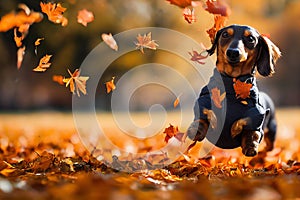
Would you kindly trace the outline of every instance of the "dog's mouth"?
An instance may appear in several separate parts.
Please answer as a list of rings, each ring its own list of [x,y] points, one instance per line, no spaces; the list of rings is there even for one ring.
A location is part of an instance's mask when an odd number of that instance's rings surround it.
[[[229,59],[227,58],[228,63],[234,67],[235,66],[236,66],[241,62],[240,59]]]

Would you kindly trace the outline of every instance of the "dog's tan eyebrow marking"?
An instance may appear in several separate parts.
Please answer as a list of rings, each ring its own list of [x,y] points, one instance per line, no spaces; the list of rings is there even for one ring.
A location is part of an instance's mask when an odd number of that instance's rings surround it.
[[[245,38],[246,37],[250,35],[251,35],[251,31],[249,30],[245,30],[244,33]]]
[[[227,32],[229,35],[233,35],[234,33],[234,29],[233,28],[229,28],[228,27]]]

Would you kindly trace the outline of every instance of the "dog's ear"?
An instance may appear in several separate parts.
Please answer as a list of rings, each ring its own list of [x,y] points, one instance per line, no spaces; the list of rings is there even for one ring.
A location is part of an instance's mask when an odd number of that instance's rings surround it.
[[[263,76],[267,76],[272,75],[275,71],[274,72],[274,67],[278,58],[281,56],[281,53],[279,49],[271,40],[264,36],[259,36],[259,43],[260,47],[258,57],[256,63],[257,69],[260,75],[261,74]]]
[[[214,53],[217,47],[219,39],[221,35],[221,33],[225,30],[223,29],[225,28],[221,29],[216,33],[213,43],[212,41],[212,47],[210,49],[206,50],[208,52],[208,56],[209,55],[215,54]]]

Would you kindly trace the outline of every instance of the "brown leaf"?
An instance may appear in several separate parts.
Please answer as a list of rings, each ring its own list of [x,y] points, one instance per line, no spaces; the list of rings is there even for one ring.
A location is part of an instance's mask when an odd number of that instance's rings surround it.
[[[114,81],[115,77],[111,77],[113,78],[109,81],[105,83],[106,87],[107,94],[108,93],[109,93],[114,90],[116,89],[116,87],[114,83]]]
[[[103,33],[101,36],[104,42],[112,49],[116,51],[118,51],[118,46],[116,42],[111,33],[107,34]]]
[[[51,63],[49,63],[50,59],[52,56],[53,55],[48,55],[46,54],[45,56],[40,59],[39,64],[36,68],[33,69],[33,71],[38,72],[43,72],[45,71],[50,67]]]
[[[145,33],[142,37],[139,33],[137,37],[138,42],[135,42],[137,50],[138,49],[140,49],[140,50],[144,55],[144,50],[142,49],[146,48],[154,50],[156,50],[156,47],[160,46],[155,42],[155,41],[151,39],[151,32],[150,32],[146,35]]]
[[[78,11],[77,20],[77,22],[83,25],[83,26],[87,26],[87,23],[89,23],[93,21],[94,19],[94,14],[91,12],[85,9],[81,9],[83,10]]]
[[[234,85],[233,85],[236,95],[237,98],[240,98],[245,99],[249,97],[250,97],[250,89],[251,89],[253,85],[250,83],[242,82],[239,80],[235,81],[234,79]]]
[[[70,89],[71,93],[75,94],[75,89],[77,94],[79,98],[80,96],[80,92],[84,94],[85,95],[87,94],[86,89],[86,81],[90,78],[85,76],[80,76],[80,72],[77,68],[72,74],[68,68],[68,72],[71,77],[69,78],[64,78],[63,81],[66,85],[66,87],[70,86]]]
[[[190,8],[184,8],[183,12],[183,16],[186,21],[190,24],[196,22],[196,17],[194,11],[194,9],[191,10]]]
[[[225,99],[226,93],[224,92],[221,96],[220,91],[216,86],[215,88],[211,89],[211,98],[214,103],[214,105],[218,108],[222,108],[222,103],[221,105],[222,101]]]
[[[62,26],[66,26],[68,23],[68,19],[63,16],[63,14],[66,10],[66,8],[62,7],[60,3],[46,3],[40,2],[40,6],[43,13],[45,13],[48,17],[49,21],[50,21],[57,24],[61,24]]]
[[[25,52],[25,48],[26,50],[25,46],[21,47],[20,47],[17,52],[17,67],[19,70],[22,64],[23,59]]]
[[[46,171],[50,167],[52,163],[54,158],[54,154],[50,153],[46,151],[43,151],[41,155],[37,155],[39,156],[37,158],[33,160],[33,164],[32,167],[31,167],[34,172],[42,172]]]

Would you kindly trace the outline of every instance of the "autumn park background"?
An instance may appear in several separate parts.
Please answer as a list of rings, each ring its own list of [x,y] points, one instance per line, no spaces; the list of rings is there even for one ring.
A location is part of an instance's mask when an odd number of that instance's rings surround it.
[[[31,25],[28,34],[23,41],[26,49],[21,67],[17,68],[17,49],[14,39],[14,29],[0,32],[0,198],[32,198],[43,199],[47,198],[66,199],[98,198],[111,199],[143,199],[147,197],[154,199],[240,199],[243,192],[245,199],[295,199],[300,197],[299,191],[300,135],[299,115],[300,111],[299,72],[300,38],[300,0],[256,0],[246,1],[226,0],[231,12],[225,24],[244,24],[252,26],[262,33],[270,36],[271,40],[280,48],[282,55],[275,69],[276,73],[270,78],[257,77],[260,90],[265,91],[272,97],[276,105],[279,124],[278,138],[275,150],[265,157],[247,158],[241,156],[240,149],[230,150],[215,149],[211,157],[199,158],[196,147],[189,157],[185,156],[179,161],[161,170],[128,174],[114,169],[127,167],[131,169],[134,158],[120,162],[112,157],[107,163],[98,159],[104,152],[95,146],[92,152],[86,150],[77,133],[72,114],[72,95],[69,89],[53,81],[53,75],[69,76],[67,69],[73,71],[78,68],[89,53],[102,42],[101,33],[117,34],[130,29],[145,27],[160,27],[179,31],[210,48],[211,42],[206,32],[215,23],[212,15],[200,7],[195,7],[196,22],[189,24],[182,16],[182,9],[165,0],[64,0],[59,2],[67,9],[63,14],[68,20],[68,25],[64,27],[49,21],[45,13],[42,21]],[[183,71],[186,63],[177,57],[160,51],[148,51],[144,54],[134,48],[133,51],[119,58],[108,67],[100,79],[96,94],[96,108],[102,120],[110,111],[111,94],[106,93],[105,83],[115,76],[117,81],[124,74],[136,66],[146,63],[161,63]],[[17,11],[20,3],[26,4],[31,10],[41,12],[40,0],[0,0],[0,18],[12,11]],[[155,91],[150,93],[141,91],[140,96],[135,96],[135,103],[132,107],[134,111],[144,111],[145,99],[155,98]],[[77,12],[83,8],[93,12],[95,19],[86,26],[77,23]],[[137,148],[147,149],[165,145],[164,134],[161,133],[159,141],[129,143]],[[50,68],[41,74],[33,71],[44,54],[52,55]],[[103,128],[112,134],[111,138],[124,147],[126,139],[115,135],[112,127],[113,121],[108,117]],[[145,124],[143,112],[132,117],[141,124]],[[173,102],[168,99],[162,104],[173,110]],[[178,108],[169,116],[178,122]],[[37,49],[34,44],[37,38],[44,38]],[[181,41],[174,40],[179,46]]]
[[[67,75],[66,68],[74,69],[79,68],[84,59],[92,49],[102,41],[101,34],[110,32],[115,34],[129,29],[148,26],[168,28],[179,31],[187,35],[209,47],[210,41],[205,31],[213,25],[213,17],[201,8],[195,9],[197,17],[197,22],[189,25],[183,18],[181,9],[164,1],[117,1],[75,1],[63,1],[64,6],[69,10],[64,14],[69,20],[69,24],[64,28],[45,19],[40,23],[34,24],[30,27],[30,31],[24,42],[27,46],[26,56],[24,58],[24,63],[19,71],[16,67],[16,54],[17,48],[13,41],[13,30],[1,34],[0,57],[1,69],[0,106],[1,110],[19,110],[48,109],[71,110],[71,96],[68,90],[55,84],[51,77],[56,74]],[[269,79],[259,79],[260,89],[267,91],[274,99],[277,106],[299,106],[300,93],[298,88],[299,82],[299,69],[298,65],[299,45],[300,20],[299,15],[299,0],[282,0],[278,1],[272,0],[239,1],[231,0],[229,2],[232,12],[226,24],[245,24],[253,26],[262,33],[269,34],[274,42],[282,49],[283,58],[279,60],[275,76]],[[127,57],[114,63],[115,65],[108,69],[106,74],[100,81],[105,82],[112,76],[122,74],[133,66],[150,61],[155,62],[156,56],[142,56],[137,53]],[[18,3],[24,3],[36,11],[40,11],[39,1],[0,1],[0,15],[2,16],[17,8]],[[40,57],[46,53],[53,54],[51,70],[44,74],[33,73],[32,68],[37,65]],[[84,8],[91,11],[95,14],[95,20],[86,27],[78,24],[76,18],[78,10]],[[41,37],[46,38],[40,46],[38,57],[34,53],[34,41]],[[104,91],[100,92],[101,98],[108,98]],[[174,65],[170,60],[169,66]]]

